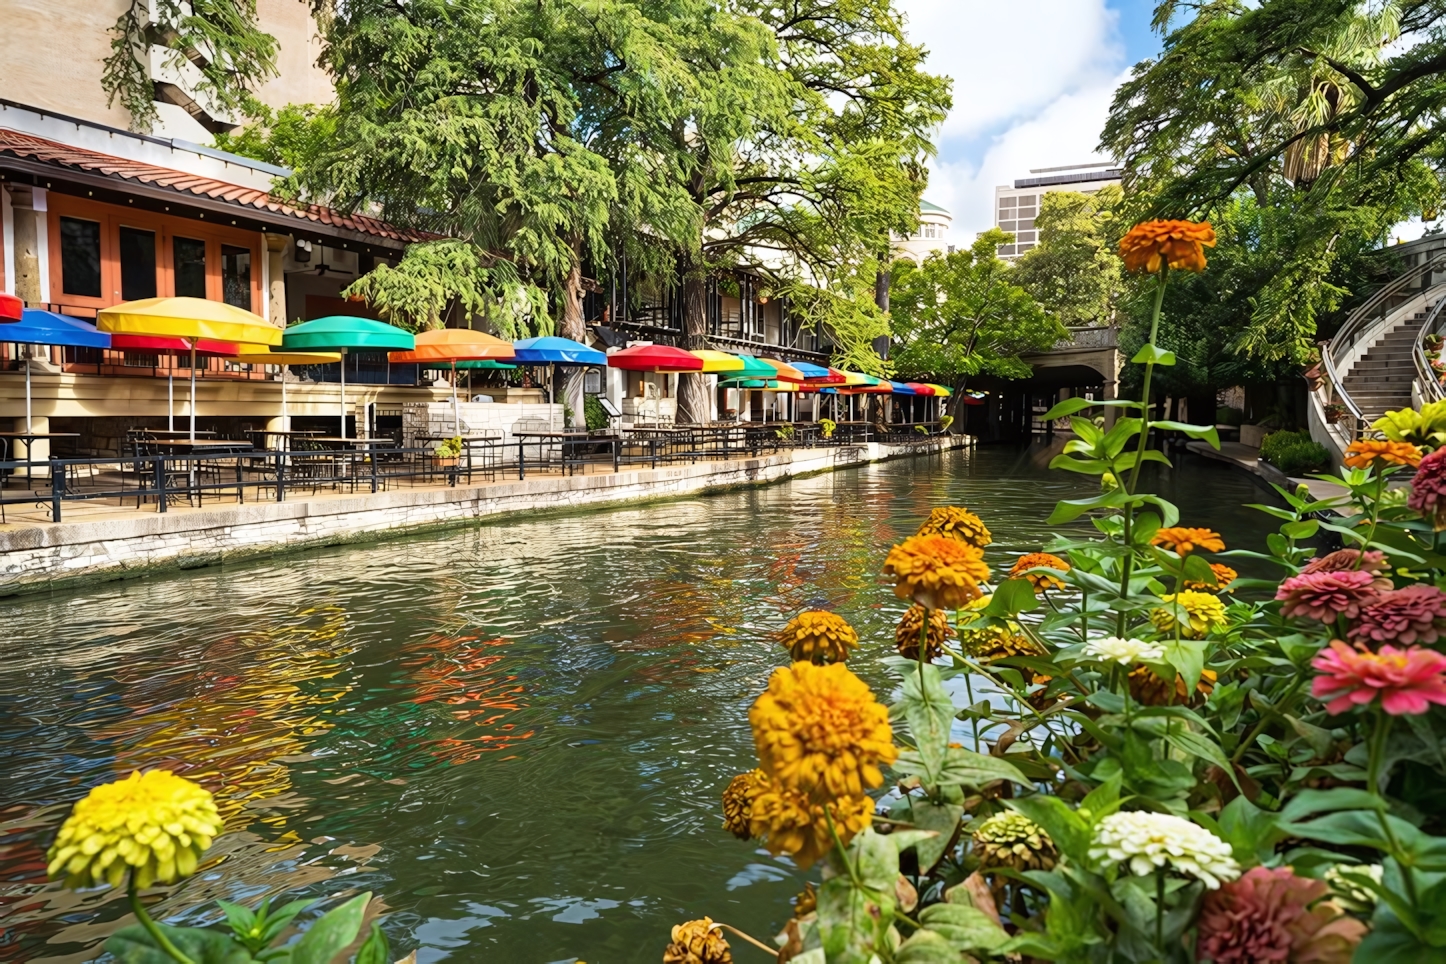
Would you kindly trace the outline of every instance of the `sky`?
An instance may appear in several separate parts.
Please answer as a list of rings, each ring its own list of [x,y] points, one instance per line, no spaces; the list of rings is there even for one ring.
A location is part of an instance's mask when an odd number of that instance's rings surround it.
[[[954,217],[950,242],[960,246],[969,244],[978,232],[992,225],[993,187],[1029,175],[1029,169],[1110,160],[1095,151],[1113,93],[1135,62],[1156,55],[1160,43],[1149,27],[1154,0],[897,0],[908,19],[908,34],[930,51],[926,69],[952,77],[954,106],[939,135],[939,152],[932,165],[926,199],[949,210]]]

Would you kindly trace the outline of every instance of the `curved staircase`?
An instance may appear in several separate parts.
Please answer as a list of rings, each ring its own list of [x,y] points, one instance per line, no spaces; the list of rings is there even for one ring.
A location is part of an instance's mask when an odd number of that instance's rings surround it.
[[[1334,451],[1338,462],[1348,445],[1368,432],[1371,424],[1389,410],[1410,407],[1441,396],[1441,388],[1424,354],[1423,338],[1446,319],[1446,252],[1432,252],[1398,276],[1352,313],[1338,333],[1322,347],[1322,383],[1310,398],[1310,425],[1312,438]],[[1334,418],[1328,416],[1331,404],[1344,407],[1344,414]]]

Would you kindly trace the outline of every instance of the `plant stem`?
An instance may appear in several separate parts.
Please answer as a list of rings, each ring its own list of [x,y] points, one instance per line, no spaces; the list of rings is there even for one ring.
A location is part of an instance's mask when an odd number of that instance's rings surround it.
[[[159,948],[179,964],[193,964],[190,958],[177,948],[147,913],[139,897],[135,879],[135,872],[132,868],[128,876],[127,893],[133,912],[150,937]]]
[[[1150,428],[1150,394],[1154,363],[1152,359],[1145,363],[1141,400],[1141,424],[1135,462],[1131,469],[1129,481],[1125,486],[1126,495],[1134,495],[1148,443]],[[1131,541],[1132,534],[1133,504],[1128,503],[1123,507],[1125,554],[1121,570],[1120,596],[1128,596],[1130,578],[1133,569],[1134,551]],[[1161,267],[1158,277],[1147,347],[1154,349],[1168,276],[1168,265]],[[1117,635],[1124,636],[1125,613],[1121,610],[1117,619]]]
[[[862,881],[857,869],[850,859],[838,833],[832,817],[829,805],[825,804],[823,810],[830,833],[837,849],[841,860],[844,864],[851,880],[856,888],[863,889]]]
[[[1165,950],[1163,946],[1163,923],[1165,896],[1165,881],[1164,868],[1157,868],[1156,873],[1156,903],[1155,926],[1155,943],[1157,951],[1162,961],[1166,959]]]
[[[772,948],[737,928],[725,923],[719,922],[715,925],[730,932],[769,954],[776,960],[778,955],[778,948]]]
[[[1392,721],[1390,716],[1378,710],[1376,716],[1376,724],[1370,740],[1368,770],[1368,792],[1384,801],[1384,794],[1380,787],[1380,771]],[[1411,904],[1420,907],[1413,866],[1400,846],[1385,808],[1379,808],[1376,812],[1391,853],[1401,867],[1403,881]]]

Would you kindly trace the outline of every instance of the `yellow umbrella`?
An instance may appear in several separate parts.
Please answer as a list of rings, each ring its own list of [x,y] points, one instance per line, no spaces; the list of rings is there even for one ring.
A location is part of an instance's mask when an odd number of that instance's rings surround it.
[[[690,352],[704,362],[703,373],[716,373],[737,371],[742,370],[746,367],[744,361],[736,355],[714,350],[696,350]]]
[[[289,431],[290,427],[287,398],[286,370],[291,364],[307,365],[335,363],[340,361],[342,356],[339,352],[282,352],[274,351],[243,352],[229,359],[239,363],[282,366],[282,407],[281,414],[284,429]]]
[[[191,356],[190,437],[194,442],[196,421],[195,382],[196,340],[203,339],[263,346],[281,344],[283,332],[258,315],[225,303],[189,297],[145,298],[100,310],[97,316],[98,329],[109,333],[183,338],[189,343]]]

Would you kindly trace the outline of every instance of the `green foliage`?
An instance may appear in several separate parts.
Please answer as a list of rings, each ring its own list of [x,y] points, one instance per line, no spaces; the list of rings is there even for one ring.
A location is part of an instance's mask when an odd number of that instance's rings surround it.
[[[1331,462],[1328,450],[1312,440],[1307,431],[1278,431],[1268,434],[1263,438],[1260,450],[1260,457],[1278,468],[1287,475],[1295,476],[1324,471],[1330,467]]]
[[[286,931],[297,916],[316,902],[303,900],[291,902],[273,911],[268,898],[254,911],[226,901],[218,902],[226,915],[228,930],[173,927],[156,923],[151,924],[162,937],[194,964],[257,964],[262,961],[283,964],[333,964],[358,937],[372,895],[365,892],[331,909],[309,925],[296,943],[286,946]],[[135,924],[119,930],[106,941],[105,950],[123,964],[177,964],[177,959],[165,950],[145,924]],[[390,951],[386,937],[375,923],[355,958],[355,964],[390,964]]]
[[[334,108],[329,106],[303,105],[288,105],[276,111],[257,103],[252,109],[252,122],[236,133],[219,133],[214,136],[214,146],[219,149],[295,170],[309,169],[325,153],[336,134],[337,119]],[[294,193],[294,188],[289,179],[279,187],[283,193]]]
[[[464,442],[459,436],[440,441],[435,448],[435,454],[438,459],[456,459],[461,455],[464,448]]]
[[[894,263],[891,301],[896,347],[892,359],[896,370],[914,377],[952,383],[965,376],[984,373],[1010,378],[1028,377],[1031,368],[1019,358],[1020,354],[1048,349],[1068,333],[1017,281],[1014,268],[994,255],[997,247],[1011,237],[995,229],[984,233],[969,249],[931,255],[920,266],[904,259]]]
[[[607,428],[609,424],[609,418],[596,395],[586,395],[584,399],[584,413],[586,428],[590,431],[597,431]]]
[[[1067,327],[1104,326],[1113,323],[1116,303],[1125,291],[1122,264],[1115,250],[1124,229],[1117,215],[1123,199],[1118,187],[1108,186],[1092,194],[1056,190],[1044,194],[1036,221],[1039,243],[1016,262],[1015,282],[1029,292],[1050,314]]]
[[[1244,423],[1244,413],[1241,409],[1228,406],[1221,406],[1217,408],[1215,419],[1217,424],[1229,425],[1238,427]]]
[[[251,90],[276,74],[277,39],[258,29],[256,0],[131,0],[112,28],[111,54],[104,61],[101,83],[111,105],[118,99],[131,116],[131,129],[148,133],[159,118],[154,106],[155,86],[150,74],[151,48],[157,44],[165,49],[164,62],[168,67],[199,77],[192,93],[217,110],[234,114],[248,113],[258,107]]]
[[[837,424],[833,419],[824,418],[819,421],[822,437],[826,439],[830,439],[837,428]]]

